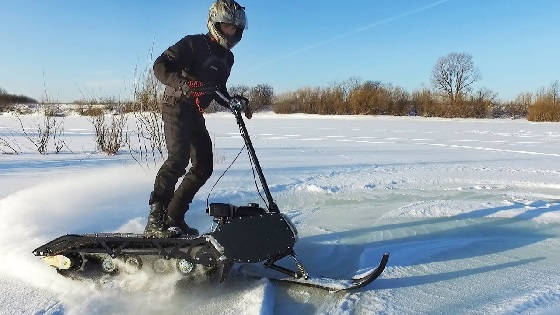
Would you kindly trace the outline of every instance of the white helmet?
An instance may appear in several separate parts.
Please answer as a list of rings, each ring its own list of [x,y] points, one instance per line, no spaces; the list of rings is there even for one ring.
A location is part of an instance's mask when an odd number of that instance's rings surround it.
[[[245,13],[245,8],[240,5],[234,0],[217,0],[210,7],[207,25],[210,33],[219,44],[228,50],[235,46],[241,39],[243,32],[247,26],[247,21]],[[219,23],[226,23],[234,25],[237,27],[237,32],[232,36],[227,36],[220,31]]]

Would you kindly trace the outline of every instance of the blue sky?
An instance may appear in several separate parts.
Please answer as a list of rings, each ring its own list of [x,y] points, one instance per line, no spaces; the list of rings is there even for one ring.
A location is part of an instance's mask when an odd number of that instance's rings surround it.
[[[237,60],[228,84],[245,84],[270,83],[278,93],[306,86],[321,86],[355,76],[369,80],[380,80],[411,90],[429,86],[431,70],[438,58],[451,52],[466,52],[471,54],[482,75],[482,79],[476,86],[492,89],[503,99],[512,99],[520,92],[536,90],[560,78],[560,1],[554,0],[439,0],[429,0],[267,1],[248,0],[239,2],[247,8],[249,26],[241,43],[233,49]],[[62,101],[71,101],[82,97],[101,96],[130,97],[135,69],[149,66],[151,47],[157,56],[184,35],[206,32],[207,11],[212,1],[205,0],[135,1],[131,0],[61,1],[13,1],[3,0],[0,13],[0,36],[2,44],[0,51],[0,86],[12,93],[28,95],[40,99],[45,87],[50,97]]]

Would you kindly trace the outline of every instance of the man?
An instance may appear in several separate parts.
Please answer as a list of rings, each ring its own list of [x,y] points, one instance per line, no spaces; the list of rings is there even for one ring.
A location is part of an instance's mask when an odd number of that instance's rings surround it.
[[[204,88],[215,87],[229,98],[225,85],[235,58],[230,50],[241,40],[246,24],[245,9],[233,0],[217,0],[211,5],[207,24],[209,33],[197,35],[188,35],[172,46],[156,59],[153,69],[157,79],[166,85],[163,98],[162,115],[168,153],[168,157],[161,167],[155,179],[154,190],[150,196],[150,212],[145,232],[147,237],[169,237],[181,235],[198,235],[198,231],[188,226],[184,218],[189,206],[195,194],[211,175],[213,170],[213,157],[211,140],[202,113],[213,99],[224,106],[228,106],[227,102],[217,96],[215,92],[202,92]],[[179,178],[186,175],[176,191],[175,186]],[[245,114],[249,119],[252,113],[246,107]],[[186,174],[189,159],[192,165]]]

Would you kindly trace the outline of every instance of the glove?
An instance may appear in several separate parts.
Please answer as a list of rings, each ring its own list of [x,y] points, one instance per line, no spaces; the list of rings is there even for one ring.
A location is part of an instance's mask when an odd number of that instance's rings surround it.
[[[244,111],[245,116],[247,119],[251,119],[253,113],[251,108],[248,103],[247,106]]]
[[[182,95],[189,97],[191,94],[191,88],[190,88],[188,83],[186,81],[185,83],[180,85],[178,89],[178,90],[181,94]]]
[[[200,81],[192,80],[184,81],[179,87],[180,92],[181,90],[182,95],[198,97],[206,94],[214,92],[218,89],[215,85],[211,85],[207,83]]]
[[[232,109],[235,109],[240,111],[244,111],[248,106],[249,100],[246,98],[242,96],[238,95],[234,95],[230,100],[230,105]]]
[[[189,81],[185,81],[180,85],[180,89],[182,93],[182,94],[188,97],[193,96],[198,97],[202,95],[198,90],[205,85],[204,84],[204,83],[199,81],[191,80],[187,80]]]
[[[243,111],[247,119],[251,119],[252,117],[252,111],[249,105],[249,100],[245,97],[239,95],[235,95],[231,98],[229,106],[233,109],[237,109],[235,110]]]

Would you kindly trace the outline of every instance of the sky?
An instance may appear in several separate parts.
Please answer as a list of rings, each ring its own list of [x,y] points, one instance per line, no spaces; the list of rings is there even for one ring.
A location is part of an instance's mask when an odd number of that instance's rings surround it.
[[[432,69],[438,58],[453,52],[470,53],[483,78],[474,87],[492,89],[502,101],[512,99],[521,92],[534,91],[560,78],[560,0],[359,0],[337,1],[312,0],[300,1],[291,0],[279,1],[246,0],[239,2],[246,7],[249,24],[242,41],[233,49],[236,60],[228,85],[266,83],[272,85],[277,93],[308,86],[324,86],[353,77],[390,83],[410,91],[431,86],[430,79]],[[167,48],[188,34],[206,33],[207,12],[212,0],[135,1],[131,0],[61,1],[0,0],[0,86],[14,94],[24,94],[40,100],[46,93],[51,100],[66,102],[82,98],[101,97],[130,98],[136,72],[151,66],[153,60]]]

